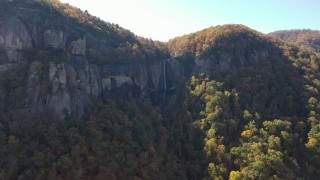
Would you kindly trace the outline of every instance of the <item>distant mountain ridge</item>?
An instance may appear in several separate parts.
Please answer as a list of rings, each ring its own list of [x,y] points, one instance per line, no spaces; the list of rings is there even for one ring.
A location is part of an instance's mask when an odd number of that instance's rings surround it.
[[[310,51],[314,51],[318,53],[320,53],[320,31],[318,30],[303,29],[301,30],[282,30],[269,33],[269,35],[276,37],[283,40],[294,44],[302,48],[306,49]]]

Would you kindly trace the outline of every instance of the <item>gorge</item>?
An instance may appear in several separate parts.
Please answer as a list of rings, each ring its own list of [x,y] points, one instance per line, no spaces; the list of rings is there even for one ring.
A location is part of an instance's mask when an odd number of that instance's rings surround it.
[[[162,42],[137,36],[128,30],[102,20],[67,4],[54,0],[0,0],[0,179],[272,179],[314,179],[320,175],[320,83],[318,43],[318,31],[299,31],[264,34],[239,24],[218,25]]]

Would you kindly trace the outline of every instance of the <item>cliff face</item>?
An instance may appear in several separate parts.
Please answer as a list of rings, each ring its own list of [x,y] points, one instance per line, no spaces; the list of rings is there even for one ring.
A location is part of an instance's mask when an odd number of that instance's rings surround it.
[[[29,33],[26,28],[26,27],[23,22],[18,19],[13,17],[1,22],[0,29],[0,48],[4,50],[6,53],[8,62],[13,62],[21,60],[21,51],[26,50],[32,48],[32,41]]]
[[[239,48],[235,49],[233,49],[233,52],[228,52],[223,50],[223,49],[212,54],[208,56],[207,55],[195,57],[194,59],[195,63],[195,72],[201,73],[208,74],[213,71],[227,72],[231,70],[236,69],[240,67],[244,67],[250,65],[250,64],[259,63],[260,60],[264,60],[270,57],[271,55],[268,49],[261,49],[253,50],[252,52],[248,53],[248,51],[244,48],[240,46]]]
[[[97,64],[86,53],[92,51],[99,54],[103,57],[106,53],[105,51],[110,44],[104,40],[100,40],[95,35],[80,28],[59,21],[53,24],[53,19],[37,16],[37,9],[26,9],[20,8],[18,13],[1,20],[0,25],[0,48],[2,53],[0,67],[1,72],[8,72],[12,68],[21,63],[26,63],[29,68],[27,91],[28,96],[27,105],[34,114],[46,110],[52,110],[60,115],[61,119],[68,113],[83,113],[84,107],[89,102],[89,96],[94,96],[104,98],[112,97],[115,98],[125,98],[146,96],[152,91],[163,91],[164,83],[164,61],[121,63],[101,63]],[[64,55],[59,57],[43,60],[48,56],[41,56],[42,51],[46,52],[49,51],[58,52]],[[24,21],[23,13],[25,13],[35,18],[29,18],[28,22]],[[45,26],[42,24],[50,24]]]
[[[79,64],[79,62],[68,62],[51,62],[47,65],[39,61],[35,61],[31,62],[29,70],[28,87],[29,106],[34,113],[42,111],[48,107],[58,113],[67,112],[77,113],[82,114],[84,107],[88,102],[88,97],[92,95],[103,99],[110,98],[127,98],[148,96],[150,92],[155,91],[159,92],[164,91],[164,73],[168,76],[177,77],[177,79],[172,78],[167,83],[168,88],[172,87],[178,79],[182,77],[182,75],[176,76],[172,74],[175,70],[170,70],[163,71],[164,62],[161,62],[149,64],[104,64],[100,65],[94,64],[90,64],[82,58],[84,64]],[[50,85],[41,83],[41,79],[46,79]],[[41,93],[41,89],[45,89],[49,89],[46,94]],[[39,67],[43,67],[42,72],[39,73]],[[170,67],[170,63],[166,63],[166,66]]]
[[[255,44],[233,44],[229,39],[221,40],[231,43],[228,49],[216,46],[208,52],[204,52],[185,60],[179,61],[179,53],[173,53],[174,59],[162,58],[161,60],[147,61],[140,59],[150,56],[142,51],[135,52],[136,43],[128,55],[134,54],[139,60],[128,63],[110,61],[110,54],[123,51],[127,46],[128,41],[140,43],[131,39],[134,37],[127,33],[118,34],[119,42],[98,37],[96,33],[85,29],[79,25],[75,25],[60,17],[44,15],[40,8],[25,7],[17,5],[8,12],[8,8],[1,11],[4,15],[0,20],[0,71],[7,72],[18,64],[26,64],[29,68],[27,87],[27,107],[34,113],[51,110],[59,114],[61,120],[68,113],[83,113],[90,96],[94,96],[102,98],[124,98],[149,96],[151,92],[163,92],[175,88],[182,79],[187,76],[200,73],[209,74],[213,71],[225,72],[257,62],[270,56],[272,52],[263,46],[256,48],[249,48]],[[176,50],[171,47],[169,41],[169,47],[172,52]],[[120,53],[123,57],[127,54]]]
[[[203,73],[208,75],[212,72],[215,71],[223,73],[243,67],[254,65],[262,61],[269,59],[274,56],[280,57],[281,53],[280,49],[276,47],[275,43],[270,38],[243,25],[226,25],[222,26],[211,27],[198,32],[176,38],[169,41],[168,45],[171,55],[177,58],[183,58],[187,57],[195,63],[194,70],[195,73]]]

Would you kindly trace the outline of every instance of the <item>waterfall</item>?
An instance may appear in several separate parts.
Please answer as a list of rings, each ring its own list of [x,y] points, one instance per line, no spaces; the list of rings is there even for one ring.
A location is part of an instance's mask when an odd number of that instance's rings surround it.
[[[166,77],[166,60],[163,60],[163,76],[164,80],[163,78],[164,86],[164,92],[163,103],[165,103],[166,95],[167,88]]]
[[[163,75],[164,79],[164,89],[165,93],[167,89],[166,76],[166,62],[164,59],[163,64],[163,71],[164,77]]]

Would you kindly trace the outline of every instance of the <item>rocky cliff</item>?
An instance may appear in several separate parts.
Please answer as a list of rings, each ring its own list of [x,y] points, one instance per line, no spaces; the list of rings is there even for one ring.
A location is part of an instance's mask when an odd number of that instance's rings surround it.
[[[177,72],[170,69],[169,67],[171,63],[167,63],[163,60],[154,60],[146,61],[143,59],[131,62],[125,62],[121,61],[108,63],[109,61],[108,56],[120,47],[111,47],[112,43],[104,38],[99,39],[97,33],[86,30],[81,27],[73,25],[65,19],[59,19],[55,16],[45,16],[41,10],[34,6],[34,3],[20,4],[16,4],[6,3],[2,9],[2,13],[7,14],[1,19],[0,26],[0,48],[2,53],[0,68],[1,72],[6,72],[15,66],[22,63],[26,63],[29,67],[27,91],[28,96],[27,105],[33,113],[39,112],[50,109],[59,114],[62,119],[66,113],[83,113],[85,105],[87,104],[91,95],[103,98],[126,98],[147,96],[151,92],[164,90],[164,74],[170,71],[163,71],[166,65],[171,72]],[[100,55],[100,62],[97,64],[96,53]],[[94,55],[88,55],[88,53],[94,52]],[[168,76],[175,77],[175,75],[166,75]],[[5,11],[10,11],[9,15]]]
[[[267,36],[242,25],[225,25],[221,26],[211,27],[198,32],[178,37],[169,41],[168,45],[171,55],[180,59],[187,58],[194,62],[194,73],[203,73],[208,75],[215,71],[223,73],[243,67],[251,66],[275,56],[280,58],[281,54],[281,50],[275,46],[275,40],[274,40]]]
[[[125,98],[149,96],[151,92],[161,92],[173,89],[186,76],[196,73],[203,73],[209,75],[213,70],[222,73],[235,68],[252,64],[267,58],[276,52],[267,47],[266,39],[260,39],[256,33],[249,29],[241,26],[239,32],[228,36],[223,36],[209,40],[211,43],[210,48],[201,47],[201,50],[190,55],[186,53],[195,39],[189,39],[188,43],[175,47],[181,38],[175,39],[168,43],[172,58],[168,58],[165,50],[161,50],[164,44],[157,45],[142,38],[138,38],[128,31],[111,24],[103,24],[97,27],[86,26],[83,22],[75,21],[71,15],[63,12],[70,11],[81,12],[85,17],[101,23],[89,15],[61,3],[49,5],[45,2],[24,2],[17,1],[16,3],[8,2],[2,4],[0,23],[0,71],[7,72],[18,64],[27,64],[29,70],[27,84],[27,107],[34,113],[51,110],[59,114],[61,119],[68,113],[82,113],[91,96],[103,98]],[[231,27],[225,26],[211,29],[223,31]],[[236,37],[242,39],[243,43],[229,40]],[[101,28],[108,29],[101,33]],[[248,37],[257,38],[249,41]],[[223,42],[229,44],[222,46]]]

